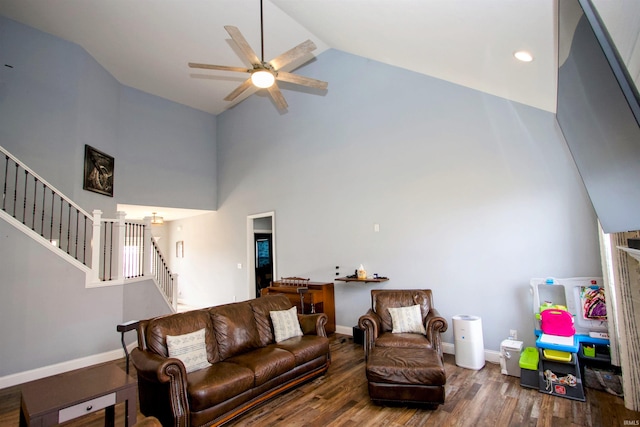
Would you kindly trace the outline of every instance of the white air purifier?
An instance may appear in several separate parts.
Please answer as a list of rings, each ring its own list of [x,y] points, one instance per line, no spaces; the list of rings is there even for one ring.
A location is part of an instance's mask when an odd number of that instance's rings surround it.
[[[457,315],[453,317],[453,329],[455,352],[455,359],[456,365],[464,368],[478,370],[484,367],[485,363],[482,324],[481,318],[477,316],[467,315]]]

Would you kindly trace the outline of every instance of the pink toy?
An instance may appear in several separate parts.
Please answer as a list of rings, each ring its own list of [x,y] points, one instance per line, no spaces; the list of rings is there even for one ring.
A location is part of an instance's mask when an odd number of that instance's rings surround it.
[[[555,309],[548,309],[541,312],[541,328],[543,333],[552,335],[569,337],[575,335],[574,318],[568,311]]]

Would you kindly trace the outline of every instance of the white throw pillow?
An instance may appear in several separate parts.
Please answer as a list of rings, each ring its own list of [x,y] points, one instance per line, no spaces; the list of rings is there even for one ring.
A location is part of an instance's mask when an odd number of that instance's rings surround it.
[[[177,336],[166,336],[169,357],[177,358],[182,361],[185,366],[187,373],[202,369],[211,365],[208,361],[207,357],[205,341],[205,330],[204,328],[194,332]]]
[[[270,311],[270,317],[271,317],[274,329],[275,341],[280,342],[290,338],[303,335],[298,319],[296,307],[289,308],[291,309],[279,311]]]
[[[419,305],[414,305],[408,307],[388,308],[392,319],[392,333],[415,333],[426,334],[426,331],[422,322],[422,317],[420,307]]]

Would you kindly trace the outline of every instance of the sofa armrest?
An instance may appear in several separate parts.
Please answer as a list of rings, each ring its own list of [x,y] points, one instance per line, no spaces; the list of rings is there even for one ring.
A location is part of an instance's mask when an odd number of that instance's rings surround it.
[[[443,333],[448,329],[448,325],[446,319],[440,315],[437,309],[431,308],[425,320],[426,336],[431,343],[434,349],[436,349],[441,359],[443,358],[441,335]]]
[[[364,331],[364,344],[365,360],[367,359],[370,351],[372,349],[381,329],[381,320],[379,316],[372,310],[374,309],[369,309],[367,313],[359,318],[358,324],[359,328]]]
[[[183,363],[179,359],[164,357],[137,347],[132,350],[131,357],[137,372],[139,387],[139,395],[141,410],[145,415],[154,415],[153,407],[164,402],[170,405],[174,426],[190,426],[190,412],[187,393],[187,374]],[[155,397],[163,390],[168,390],[169,396],[161,396],[162,402],[156,402]],[[148,392],[148,396],[144,395]]]
[[[298,314],[299,322],[304,335],[316,335],[324,337],[327,337],[325,326],[328,320],[328,316],[324,313],[317,313],[313,314]]]

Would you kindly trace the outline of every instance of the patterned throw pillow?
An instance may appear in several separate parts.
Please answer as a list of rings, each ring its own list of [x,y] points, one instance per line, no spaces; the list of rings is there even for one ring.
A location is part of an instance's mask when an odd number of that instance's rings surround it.
[[[289,308],[291,309],[279,311],[270,311],[270,317],[271,317],[274,329],[275,341],[280,342],[290,338],[303,335],[298,319],[296,307]]]
[[[169,357],[177,358],[182,361],[185,366],[187,373],[202,369],[211,365],[207,360],[207,356],[205,342],[205,330],[204,328],[194,332],[177,336],[166,336]]]
[[[426,331],[422,323],[422,317],[420,307],[419,305],[413,305],[413,306],[394,308],[388,308],[390,314],[392,319],[392,326],[393,328],[392,333],[415,333],[426,334]]]

